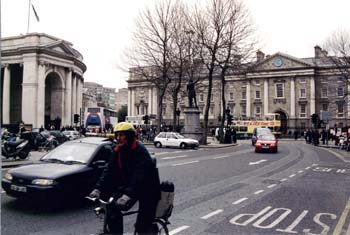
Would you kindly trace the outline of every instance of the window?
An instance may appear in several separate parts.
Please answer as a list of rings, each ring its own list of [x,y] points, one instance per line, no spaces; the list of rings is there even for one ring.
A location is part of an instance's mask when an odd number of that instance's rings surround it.
[[[242,100],[246,100],[246,87],[242,87],[241,90],[242,88],[241,94],[241,98]]]
[[[300,112],[299,116],[302,117],[306,117],[306,104],[300,104]]]
[[[301,78],[300,81],[300,83],[306,83],[306,79],[305,78]]]
[[[323,103],[321,109],[324,111],[328,111],[328,104],[327,103]]]
[[[284,98],[284,84],[282,83],[277,83],[275,86],[275,92],[276,98]]]
[[[229,93],[229,98],[230,100],[234,100],[234,93],[232,92]]]
[[[215,95],[211,94],[211,99],[210,99],[213,103],[214,99],[214,96]]]
[[[338,103],[337,106],[337,114],[338,112],[337,116],[339,117],[343,117],[344,111],[344,104],[342,103]]]
[[[214,107],[211,106],[210,109],[210,114],[213,115],[214,113]]]
[[[301,122],[300,125],[301,129],[305,129],[306,127],[306,123],[305,122]]]
[[[245,116],[246,114],[246,105],[242,104],[244,105],[241,105],[241,112],[242,116]]]
[[[338,87],[337,90],[337,96],[339,97],[343,97],[344,95],[344,88],[342,87]]]
[[[305,88],[301,88],[300,91],[300,98],[306,98],[306,89]]]
[[[201,94],[199,96],[199,101],[202,102],[204,101],[204,96],[205,95]]]
[[[255,109],[255,115],[256,117],[260,117],[261,115],[261,106],[256,106]]]
[[[323,87],[321,91],[321,97],[323,98],[327,98],[328,96],[328,88],[324,87]]]
[[[260,90],[256,90],[255,95],[256,100],[257,99],[261,99],[261,94]]]
[[[260,84],[260,80],[255,80],[255,84],[259,86]]]

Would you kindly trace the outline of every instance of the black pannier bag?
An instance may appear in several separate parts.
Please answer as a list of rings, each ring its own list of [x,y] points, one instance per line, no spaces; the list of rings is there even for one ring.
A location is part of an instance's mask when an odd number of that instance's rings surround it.
[[[167,218],[168,218],[171,216],[174,200],[174,190],[175,188],[173,183],[168,181],[164,181],[160,184],[161,196],[161,197],[158,203],[156,211],[156,217]]]

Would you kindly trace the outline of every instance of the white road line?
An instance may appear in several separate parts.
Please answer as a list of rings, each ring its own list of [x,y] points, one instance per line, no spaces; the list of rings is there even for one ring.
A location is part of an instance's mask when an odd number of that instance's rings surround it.
[[[212,159],[219,159],[224,158],[231,157],[231,155],[223,155],[225,156],[215,157]]]
[[[174,166],[178,166],[183,165],[195,163],[200,161],[189,161],[191,162],[187,162],[175,164],[171,165]]]
[[[180,158],[184,158],[189,156],[187,155],[179,155],[181,156],[168,157],[162,158],[164,160],[173,159]]]
[[[276,186],[278,184],[272,184],[268,186],[266,187],[268,188],[272,188]]]
[[[182,231],[189,228],[191,226],[185,226],[187,225],[183,226],[182,226],[173,230],[169,232],[169,235],[173,235]]]
[[[256,195],[259,194],[265,191],[266,190],[259,190],[253,193]]]
[[[312,167],[306,167],[305,169],[307,170],[311,168]]]
[[[293,174],[289,176],[291,178],[295,176],[295,174]]]
[[[312,164],[312,166],[318,166],[318,164]]]
[[[304,170],[300,170],[299,172],[298,170],[298,173],[302,173],[303,171]]]
[[[213,216],[222,212],[224,211],[221,209],[214,211],[200,218],[203,219],[207,219]]]
[[[281,182],[287,181],[287,178],[284,178],[279,181]]]
[[[242,198],[232,203],[234,205],[236,205],[248,199],[249,198]]]

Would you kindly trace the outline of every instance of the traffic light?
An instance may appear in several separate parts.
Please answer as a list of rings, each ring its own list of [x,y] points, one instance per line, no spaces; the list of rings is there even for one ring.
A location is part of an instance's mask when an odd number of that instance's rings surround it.
[[[317,124],[318,122],[318,118],[319,120],[318,115],[319,114],[315,114],[315,113],[311,115],[311,119],[313,124]]]
[[[78,114],[74,114],[74,123],[79,123],[79,121],[80,115]]]
[[[228,114],[227,119],[227,124],[230,125],[232,124],[233,116],[234,115]]]
[[[149,120],[149,116],[147,115],[146,114],[143,118],[144,122],[144,124],[148,124]]]

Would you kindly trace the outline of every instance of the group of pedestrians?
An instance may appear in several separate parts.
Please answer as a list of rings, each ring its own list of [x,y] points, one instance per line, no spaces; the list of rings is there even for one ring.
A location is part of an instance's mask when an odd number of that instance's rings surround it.
[[[303,133],[306,143],[311,144],[318,146],[321,140],[322,145],[328,145],[329,143],[330,142],[335,143],[333,144],[341,149],[346,149],[344,150],[350,151],[350,133],[344,132],[337,135],[333,133],[332,133],[330,129],[326,130],[327,129],[321,129],[323,130],[319,131],[316,129],[306,129]]]

